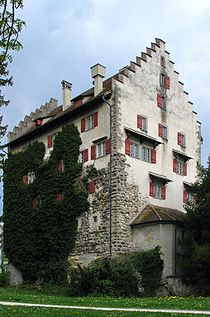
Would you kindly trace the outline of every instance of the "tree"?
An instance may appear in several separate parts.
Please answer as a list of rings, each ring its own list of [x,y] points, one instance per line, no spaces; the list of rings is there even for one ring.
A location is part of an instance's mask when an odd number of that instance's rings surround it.
[[[21,19],[16,18],[16,14],[17,10],[23,8],[23,0],[0,0],[0,50],[1,48],[0,55],[0,87],[11,86],[12,84],[12,77],[9,76],[8,63],[11,63],[12,61],[11,51],[18,51],[22,46],[18,39],[20,33],[22,29],[25,24]],[[7,126],[2,126],[2,115],[0,115],[0,140],[2,139],[6,132]],[[6,100],[0,89],[0,107],[8,105],[9,101],[10,100]],[[0,167],[2,167],[2,160],[4,155],[1,151],[0,156]],[[2,149],[1,142],[0,142],[0,149]]]
[[[201,172],[201,180],[195,184],[194,188],[196,195],[196,205],[189,205],[186,207],[187,211],[188,227],[191,233],[190,237],[186,242],[186,255],[184,263],[184,272],[187,277],[188,282],[196,286],[199,292],[205,293],[210,291],[210,286],[210,167],[206,168],[203,168]]]

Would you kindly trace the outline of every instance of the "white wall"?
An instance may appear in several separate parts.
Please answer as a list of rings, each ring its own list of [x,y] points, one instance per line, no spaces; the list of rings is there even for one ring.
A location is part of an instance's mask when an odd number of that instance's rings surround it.
[[[152,137],[163,143],[156,147],[157,159],[156,165],[127,156],[127,163],[130,165],[128,179],[129,183],[138,185],[142,196],[147,197],[149,202],[159,205],[183,210],[183,182],[195,183],[196,177],[196,170],[197,162],[200,161],[200,148],[199,133],[200,125],[196,120],[196,114],[192,112],[192,105],[188,101],[187,94],[183,92],[183,86],[179,81],[178,75],[174,70],[174,66],[169,60],[169,54],[165,52],[164,45],[162,42],[161,48],[157,48],[157,52],[152,52],[152,57],[147,57],[148,62],[143,62],[141,67],[136,66],[136,73],[130,72],[128,78],[124,76],[124,83],[116,81],[118,106],[118,110],[121,114],[119,117],[120,140],[118,143],[118,149],[121,153],[125,153],[125,146],[124,141],[127,136],[124,129],[124,126],[137,130],[137,114],[145,115],[148,119],[148,129],[147,134]],[[173,181],[167,185],[166,200],[155,199],[149,196],[149,182],[150,180],[148,172],[158,173],[164,175]],[[162,54],[165,57],[167,74],[170,78],[170,88],[167,92],[168,99],[167,104],[167,111],[161,110],[157,105],[157,94],[160,87],[159,81],[160,69],[160,58]],[[194,159],[187,161],[187,176],[177,175],[173,170],[173,155],[172,148],[181,151]],[[164,141],[158,134],[158,123],[162,123],[168,127],[168,140]],[[186,137],[186,147],[184,150],[177,142],[177,135],[178,131],[184,133]]]

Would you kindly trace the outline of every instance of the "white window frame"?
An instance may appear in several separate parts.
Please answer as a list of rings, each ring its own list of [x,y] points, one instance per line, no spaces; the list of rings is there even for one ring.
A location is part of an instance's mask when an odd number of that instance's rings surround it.
[[[34,172],[29,172],[28,175],[28,184],[32,184],[35,180],[36,177]]]
[[[152,159],[152,148],[148,146],[144,145],[142,145],[141,148],[141,160],[147,162],[151,163]]]
[[[184,175],[184,160],[183,160],[179,158],[177,158],[176,161],[176,173],[179,175]]]
[[[181,144],[179,144],[183,147],[185,147],[186,142],[185,135],[182,133],[180,133],[181,139]]]
[[[131,141],[130,146],[130,155],[131,157],[139,159],[140,148],[140,144],[139,144],[135,142]]]
[[[102,157],[106,155],[106,144],[105,140],[96,144],[96,158],[98,158]]]
[[[167,140],[168,138],[168,130],[167,126],[163,125],[162,124],[163,130],[163,139]]]
[[[146,117],[142,115],[141,114],[142,120],[142,126],[141,130],[145,132],[147,132],[147,117]]]
[[[93,114],[91,115],[90,115],[86,117],[85,118],[85,131],[86,131],[90,130],[94,128],[94,114]]]
[[[154,190],[154,194],[153,198],[160,199],[162,199],[162,189],[163,185],[162,183],[157,181],[153,181]]]
[[[189,203],[193,203],[194,201],[194,193],[191,191],[187,191],[187,202]]]

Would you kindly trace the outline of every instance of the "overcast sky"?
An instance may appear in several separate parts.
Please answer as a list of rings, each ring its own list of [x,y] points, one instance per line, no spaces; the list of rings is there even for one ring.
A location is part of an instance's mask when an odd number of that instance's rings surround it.
[[[98,62],[106,66],[106,77],[110,76],[126,65],[144,50],[157,36],[166,42],[166,50],[170,52],[170,59],[175,62],[175,68],[180,74],[180,80],[185,84],[184,88],[189,94],[189,100],[194,103],[194,109],[198,114],[198,120],[202,122],[202,133],[204,140],[202,152],[202,163],[206,163],[208,154],[210,153],[209,119],[210,105],[210,0],[205,0],[104,0],[25,0],[23,9],[20,16],[25,21],[27,26],[23,31],[20,38],[24,49],[15,54],[10,73],[13,75],[14,85],[3,91],[7,98],[11,100],[10,104],[4,111],[4,123],[9,125],[9,131],[26,115],[54,97],[61,103],[61,80],[65,79],[73,84],[73,96],[92,86],[92,80],[90,74],[90,67]]]

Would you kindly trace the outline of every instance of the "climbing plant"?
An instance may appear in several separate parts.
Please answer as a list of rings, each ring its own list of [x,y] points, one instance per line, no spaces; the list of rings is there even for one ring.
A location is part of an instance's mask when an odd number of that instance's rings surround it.
[[[23,278],[27,281],[33,282],[38,280],[48,282],[63,282],[66,278],[67,259],[74,245],[77,225],[77,218],[80,214],[88,209],[87,193],[84,185],[81,179],[82,165],[78,160],[81,141],[78,130],[74,125],[66,125],[55,137],[53,149],[48,160],[44,162],[45,147],[43,143],[36,142],[29,146],[26,150],[16,154],[10,154],[4,166],[4,243],[5,252],[12,264],[22,272]],[[35,173],[35,180],[30,184],[23,183],[23,176],[31,172]]]

